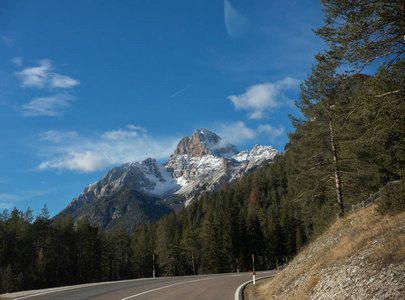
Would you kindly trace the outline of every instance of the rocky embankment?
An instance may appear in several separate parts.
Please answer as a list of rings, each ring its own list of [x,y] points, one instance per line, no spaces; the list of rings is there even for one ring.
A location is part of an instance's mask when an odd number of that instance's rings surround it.
[[[262,282],[254,288],[250,287],[250,299],[401,299],[405,299],[405,212],[395,216],[380,216],[373,206],[338,221],[323,235],[310,244],[298,254],[288,267],[273,279]]]

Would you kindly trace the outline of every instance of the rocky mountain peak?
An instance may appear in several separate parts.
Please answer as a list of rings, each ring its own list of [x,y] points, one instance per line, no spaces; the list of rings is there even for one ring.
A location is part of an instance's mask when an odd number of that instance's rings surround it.
[[[195,130],[191,138],[187,137],[187,136],[182,139],[177,146],[175,151],[170,157],[171,160],[178,156],[186,154],[190,157],[201,157],[207,155],[211,155],[219,157],[230,157],[238,153],[236,146],[231,144],[212,132],[203,128]]]
[[[278,154],[277,150],[270,146],[257,145],[250,151],[246,150],[239,153],[236,147],[209,130],[201,128],[195,130],[190,138],[186,136],[180,140],[174,152],[166,163],[160,165],[154,158],[148,158],[140,163],[136,162],[126,163],[120,166],[114,167],[100,180],[84,189],[83,193],[74,199],[61,214],[69,212],[77,219],[84,215],[106,228],[113,225],[120,218],[126,218],[133,228],[139,222],[158,216],[148,209],[158,209],[160,215],[174,209],[180,209],[198,197],[202,190],[211,191],[220,189],[223,184],[237,179],[265,161],[270,161]]]

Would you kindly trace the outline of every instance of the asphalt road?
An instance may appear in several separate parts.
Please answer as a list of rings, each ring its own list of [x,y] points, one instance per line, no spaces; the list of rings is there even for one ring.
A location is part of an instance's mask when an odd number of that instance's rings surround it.
[[[123,300],[135,299],[133,300],[150,299],[174,299],[178,300],[185,299],[235,299],[235,293],[240,285],[252,279],[252,273],[234,273],[232,274],[204,275],[177,277],[166,277],[151,279],[143,279],[103,283],[69,287],[61,291],[43,290],[35,294],[15,295],[11,299],[18,300],[27,299],[38,300],[47,299],[70,300],[74,299]],[[256,273],[256,279],[276,274],[278,271],[265,271]]]

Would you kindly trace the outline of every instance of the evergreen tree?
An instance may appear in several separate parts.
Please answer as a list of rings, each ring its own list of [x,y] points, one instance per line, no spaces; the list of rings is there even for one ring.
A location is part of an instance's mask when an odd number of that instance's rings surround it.
[[[343,66],[349,66],[349,68],[344,68],[351,74],[360,72],[367,66],[379,61],[384,69],[392,68],[398,63],[404,59],[405,51],[405,4],[403,0],[396,1],[386,0],[375,0],[371,1],[355,0],[320,0],[324,7],[325,25],[315,31],[327,44],[329,48],[325,51],[326,59],[330,61],[334,61]],[[403,94],[405,91],[403,88],[394,87],[388,92],[394,94]]]
[[[48,257],[45,256],[46,249],[51,232],[52,228],[51,225],[51,221],[49,218],[49,214],[45,205],[40,216],[39,214],[32,225],[31,231],[31,235],[33,239],[35,247],[35,251],[36,259],[35,263],[34,280],[34,284],[36,288],[44,288],[48,286],[46,268],[48,260]]]
[[[77,254],[73,219],[70,214],[63,218],[58,218],[55,222],[52,227],[51,233],[47,241],[44,253],[47,262],[46,266],[47,266],[48,281],[51,286],[70,285],[77,283]]]
[[[101,242],[99,232],[99,227],[91,225],[89,220],[85,216],[77,222],[76,232],[75,234],[76,238],[77,260],[77,268],[78,272],[77,277],[79,283],[84,283],[100,281],[102,280],[101,273],[101,261],[102,253]]]
[[[346,117],[347,124],[362,134],[356,137],[358,154],[366,158],[364,162],[374,165],[378,175],[374,179],[380,185],[389,180],[401,178],[403,175],[404,163],[404,119],[405,109],[403,99],[405,95],[404,73],[405,69],[405,1],[388,1],[380,0],[372,1],[350,0],[341,1],[335,0],[323,0],[325,17],[325,25],[315,31],[327,44],[328,48],[321,57],[326,61],[333,61],[340,70],[346,71],[345,75],[352,75],[361,72],[367,66],[379,64],[378,71],[369,81],[363,92],[355,93],[358,100],[356,105],[352,106]]]

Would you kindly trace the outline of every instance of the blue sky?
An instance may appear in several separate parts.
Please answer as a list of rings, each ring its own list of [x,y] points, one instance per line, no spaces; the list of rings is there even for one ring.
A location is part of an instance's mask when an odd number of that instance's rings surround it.
[[[313,55],[323,48],[322,41],[310,30],[321,26],[323,21],[322,8],[318,1],[284,0],[208,0],[90,1],[84,0],[58,1],[48,0],[34,1],[2,0],[0,4],[0,189],[0,210],[17,208],[25,211],[29,205],[36,215],[46,203],[52,216],[61,210],[88,185],[100,179],[112,166],[153,157],[160,162],[166,161],[181,138],[186,135],[191,136],[195,128],[206,128],[235,144],[239,150],[251,149],[255,144],[271,145],[281,151],[288,140],[287,133],[292,130],[287,114],[299,114],[293,103],[298,97],[300,82],[305,79],[314,61]]]

